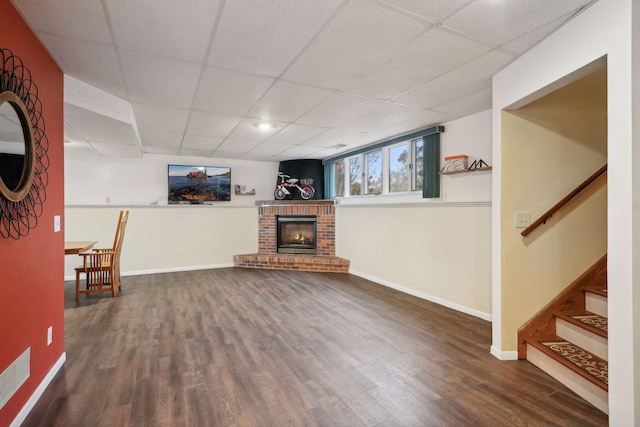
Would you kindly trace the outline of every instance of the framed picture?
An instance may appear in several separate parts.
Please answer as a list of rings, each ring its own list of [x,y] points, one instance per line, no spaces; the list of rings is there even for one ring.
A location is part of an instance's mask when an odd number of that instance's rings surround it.
[[[222,167],[187,165],[168,165],[168,204],[210,204],[221,201],[230,201],[231,197],[231,169],[228,167]]]

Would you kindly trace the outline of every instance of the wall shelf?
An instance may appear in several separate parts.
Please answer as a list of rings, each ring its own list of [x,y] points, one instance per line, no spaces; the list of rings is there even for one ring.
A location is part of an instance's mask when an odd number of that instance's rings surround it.
[[[455,171],[447,172],[441,172],[440,175],[447,175],[463,173],[467,173],[479,171],[483,171],[492,170],[492,166],[487,166],[485,167],[480,167],[472,169],[467,169]]]

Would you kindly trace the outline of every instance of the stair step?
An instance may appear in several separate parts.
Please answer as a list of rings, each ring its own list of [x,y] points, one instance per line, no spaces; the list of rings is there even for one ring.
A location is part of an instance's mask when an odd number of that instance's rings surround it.
[[[578,311],[559,311],[554,313],[555,316],[580,327],[592,333],[604,338],[608,338],[608,318],[585,310],[580,310]]]
[[[585,292],[589,292],[598,295],[606,297],[608,296],[607,294],[608,290],[607,287],[603,286],[601,287],[587,287],[583,288],[584,293]]]
[[[590,287],[586,288],[582,288],[585,296],[585,308],[589,311],[604,317],[608,316],[608,308],[607,289],[604,287]]]
[[[526,342],[540,351],[584,378],[606,391],[608,391],[608,362],[586,350],[566,340],[555,335],[544,337],[525,337]]]

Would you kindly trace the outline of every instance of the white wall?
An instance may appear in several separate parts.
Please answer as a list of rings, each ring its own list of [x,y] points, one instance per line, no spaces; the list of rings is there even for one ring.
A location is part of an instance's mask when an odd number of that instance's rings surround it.
[[[487,320],[491,320],[491,171],[476,172],[441,176],[442,194],[440,200],[422,199],[420,194],[341,198],[336,208],[336,254],[351,261],[351,272],[373,281],[444,305]],[[444,124],[445,130],[441,137],[441,156],[467,154],[471,161],[481,158],[491,166],[491,111],[489,110]]]
[[[633,342],[637,339],[638,331],[634,331],[633,314],[632,212],[632,206],[631,59],[631,30],[632,0],[600,0],[495,76],[493,82],[493,157],[494,161],[493,198],[496,207],[501,206],[501,111],[521,101],[536,97],[565,76],[606,55],[608,71],[608,251],[609,315],[610,319],[609,338],[609,404],[611,425],[621,426],[634,425],[640,413],[640,396],[634,393],[634,383],[640,382],[640,373],[634,370],[634,362],[639,356],[634,353]],[[501,276],[500,255],[502,251],[500,229],[501,224],[500,209],[494,209],[492,217],[493,232],[492,236],[493,316],[493,351],[499,355],[501,351]]]
[[[216,206],[228,206],[253,205],[255,200],[272,199],[277,177],[278,163],[225,159],[165,156],[161,155],[146,154],[141,158],[65,157],[65,205],[148,205],[157,201],[159,197],[166,201],[168,189],[167,164],[231,167],[232,201],[215,203]],[[245,185],[247,190],[255,188],[256,196],[236,196],[233,192],[233,185]],[[106,203],[106,197],[110,197],[110,203]]]
[[[199,206],[159,206],[155,207],[127,206],[110,206],[106,207],[66,207],[65,212],[64,232],[66,241],[98,241],[96,248],[112,247],[118,216],[120,209],[128,209],[130,213],[124,240],[121,262],[121,270],[124,275],[223,267],[233,265],[233,255],[257,252],[257,225],[258,219],[257,208],[253,206],[235,206],[221,207]],[[67,255],[65,259],[65,278],[69,280],[75,277],[74,268],[81,265],[81,258],[76,255]]]

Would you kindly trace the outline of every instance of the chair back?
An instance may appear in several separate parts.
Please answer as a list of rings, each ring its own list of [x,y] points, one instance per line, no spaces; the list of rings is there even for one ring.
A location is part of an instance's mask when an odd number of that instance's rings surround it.
[[[114,254],[113,261],[113,271],[114,279],[118,288],[120,285],[120,258],[126,227],[128,221],[129,211],[121,211],[115,237],[113,250]]]

